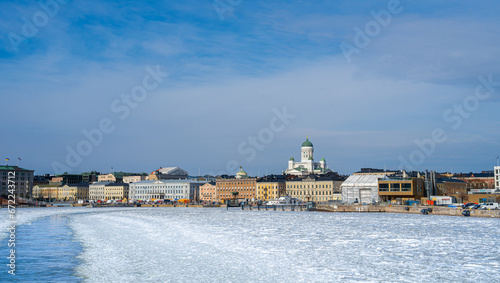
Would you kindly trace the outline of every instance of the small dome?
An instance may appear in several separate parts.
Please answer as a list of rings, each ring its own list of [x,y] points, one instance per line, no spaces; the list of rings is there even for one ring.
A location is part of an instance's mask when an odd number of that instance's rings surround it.
[[[291,161],[295,161],[293,157],[293,156],[288,160]]]
[[[308,160],[313,160],[313,157],[309,157]]]
[[[326,162],[326,161],[323,156],[320,161]]]

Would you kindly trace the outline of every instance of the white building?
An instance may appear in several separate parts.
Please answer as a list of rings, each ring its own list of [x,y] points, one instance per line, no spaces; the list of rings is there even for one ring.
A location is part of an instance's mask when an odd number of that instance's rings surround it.
[[[111,183],[112,182],[95,182],[97,183],[90,184],[89,187],[89,200],[105,200],[106,196],[105,195],[105,186]]]
[[[500,166],[496,166],[494,167],[495,179],[495,190],[500,190]]]
[[[361,203],[370,204],[379,202],[378,185],[378,179],[386,175],[352,175],[341,185],[342,197],[342,203],[349,204],[357,203]]]
[[[182,199],[187,199],[196,201],[199,200],[199,192],[200,186],[204,185],[206,182],[184,179],[182,180],[152,180],[136,182],[129,185],[129,197],[131,201],[141,200],[168,199],[174,201]]]
[[[303,142],[301,148],[301,162],[296,162],[292,155],[288,163],[288,167],[285,173],[287,174],[299,176],[304,176],[312,174],[324,174],[332,171],[326,166],[326,161],[323,157],[319,162],[314,162],[314,148],[312,143],[308,139],[306,136],[306,141]]]

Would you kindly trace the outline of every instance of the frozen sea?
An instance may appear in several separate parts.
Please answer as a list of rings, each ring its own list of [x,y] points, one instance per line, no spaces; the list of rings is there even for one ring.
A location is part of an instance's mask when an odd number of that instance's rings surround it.
[[[0,282],[146,282],[150,281],[173,282],[500,282],[500,219],[425,215],[299,212],[265,211],[242,211],[238,209],[198,208],[21,208],[17,210],[18,227],[16,233],[16,276],[7,274],[7,209],[0,210],[0,254],[3,263],[0,272]]]

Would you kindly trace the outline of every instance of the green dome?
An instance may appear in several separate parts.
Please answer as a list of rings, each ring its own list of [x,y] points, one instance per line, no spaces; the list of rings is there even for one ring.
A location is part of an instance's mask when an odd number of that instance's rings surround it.
[[[308,138],[305,139],[307,140],[302,143],[302,147],[313,147],[313,145],[308,139]]]
[[[308,160],[313,160],[313,157],[309,157]]]
[[[240,166],[240,170],[239,173],[238,171],[236,175],[239,176],[247,176],[247,174]]]
[[[293,157],[293,156],[288,160],[293,161],[295,161]]]
[[[325,161],[326,163],[326,161],[323,156],[320,161]]]

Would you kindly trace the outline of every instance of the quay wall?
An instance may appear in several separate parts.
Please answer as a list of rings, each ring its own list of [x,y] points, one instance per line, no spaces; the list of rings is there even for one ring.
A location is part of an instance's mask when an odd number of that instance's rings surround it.
[[[428,208],[433,209],[428,215],[439,215],[462,216],[462,212],[466,209],[438,206],[413,206],[391,205],[317,205],[317,211],[334,212],[368,212],[391,213],[416,214],[421,214],[421,210]],[[470,217],[477,217],[500,218],[500,210],[478,210],[470,209]]]

